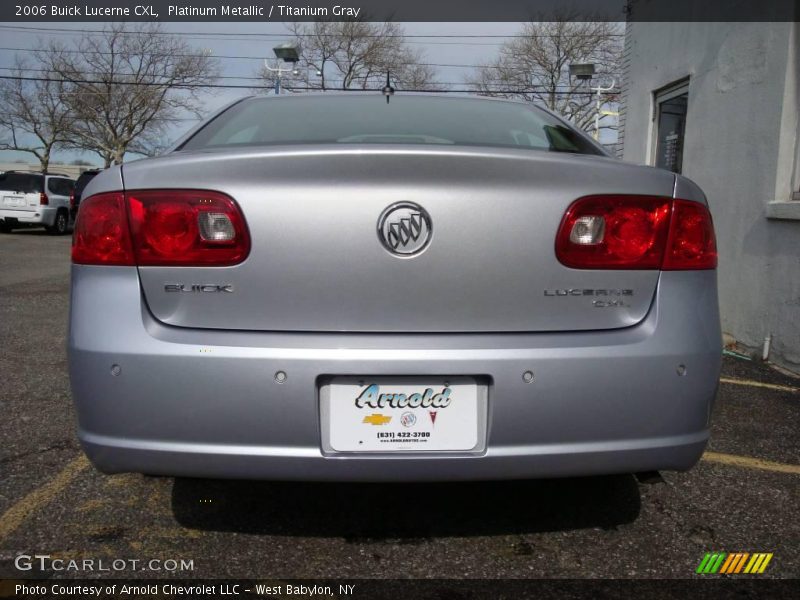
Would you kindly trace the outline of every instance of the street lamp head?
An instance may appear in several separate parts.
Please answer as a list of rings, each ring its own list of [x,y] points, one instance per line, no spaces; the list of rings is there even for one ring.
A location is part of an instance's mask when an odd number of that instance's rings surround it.
[[[290,42],[286,42],[278,45],[273,48],[273,51],[276,57],[281,60],[288,63],[294,63],[298,62],[300,54],[300,50],[297,46]]]
[[[570,77],[573,77],[579,80],[591,80],[595,72],[595,65],[592,63],[581,63],[577,64],[569,64],[569,71]]]

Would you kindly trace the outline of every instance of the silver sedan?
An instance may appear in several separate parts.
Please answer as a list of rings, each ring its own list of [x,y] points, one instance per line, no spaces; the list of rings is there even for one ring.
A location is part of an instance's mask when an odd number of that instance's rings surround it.
[[[722,359],[716,280],[717,255],[711,217],[702,191],[688,179],[663,170],[620,163],[563,119],[529,104],[475,98],[414,95],[326,94],[243,99],[208,120],[162,157],[123,164],[100,173],[85,190],[74,237],[69,344],[70,373],[82,445],[93,463],[104,472],[288,480],[454,480],[544,477],[691,468],[705,448]]]

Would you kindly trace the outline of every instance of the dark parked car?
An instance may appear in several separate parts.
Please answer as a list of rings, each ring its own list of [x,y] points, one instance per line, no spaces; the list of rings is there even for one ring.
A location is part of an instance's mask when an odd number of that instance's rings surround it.
[[[94,169],[92,170],[88,170],[81,173],[75,183],[73,191],[70,197],[70,212],[71,220],[74,222],[76,218],[83,191],[91,180],[102,171],[99,169]]]

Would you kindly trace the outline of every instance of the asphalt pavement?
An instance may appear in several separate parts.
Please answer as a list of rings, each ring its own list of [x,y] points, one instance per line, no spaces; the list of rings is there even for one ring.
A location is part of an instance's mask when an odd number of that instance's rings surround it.
[[[32,230],[0,235],[0,408],[3,420],[0,453],[0,577],[85,577],[87,572],[34,568],[21,571],[18,557],[38,554],[66,560],[136,560],[136,566],[112,572],[118,577],[241,577],[308,578],[347,577],[528,578],[532,577],[699,578],[695,571],[707,551],[773,553],[763,577],[798,578],[800,569],[800,381],[761,364],[726,357],[708,454],[691,472],[636,478],[631,475],[540,481],[440,484],[329,484],[217,481],[144,477],[134,474],[108,476],[95,471],[84,459],[76,439],[65,352],[69,273],[69,237],[54,237]]]

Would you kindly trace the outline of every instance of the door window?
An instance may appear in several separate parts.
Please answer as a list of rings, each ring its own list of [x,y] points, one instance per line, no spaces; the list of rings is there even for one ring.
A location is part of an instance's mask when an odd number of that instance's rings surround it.
[[[71,180],[59,178],[50,178],[48,182],[48,190],[50,194],[65,196],[69,196],[73,187],[73,183]]]
[[[682,170],[684,143],[689,94],[688,96],[688,82],[656,94],[655,166],[680,174]]]

